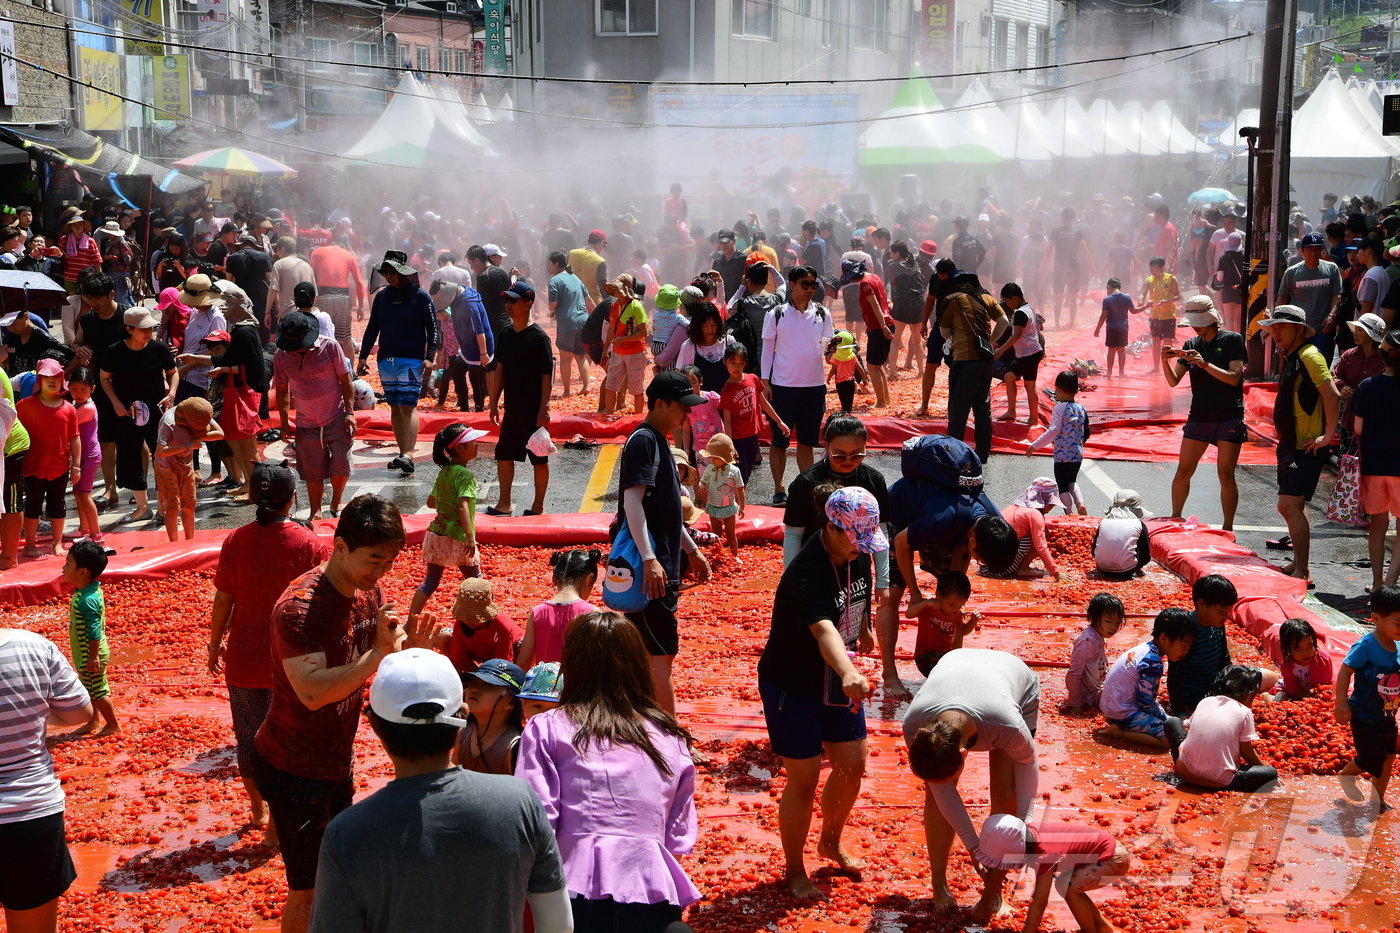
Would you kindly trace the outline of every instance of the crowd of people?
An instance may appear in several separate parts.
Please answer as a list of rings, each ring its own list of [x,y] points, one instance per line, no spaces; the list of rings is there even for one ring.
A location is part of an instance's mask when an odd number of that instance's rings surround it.
[[[467,224],[385,208],[362,242],[348,216],[239,211],[225,219],[211,200],[153,238],[153,251],[110,264],[82,209],[63,217],[58,274],[73,297],[57,324],[22,312],[7,316],[0,424],[7,432],[0,561],[66,553],[72,664],[43,638],[0,628],[0,678],[20,702],[0,722],[0,748],[13,747],[15,767],[0,765],[0,850],[38,854],[0,882],[11,930],[51,930],[74,871],[63,839],[62,794],[45,747],[46,718],[101,735],[116,731],[101,580],[110,553],[100,514],[131,497],[127,525],[152,519],[148,475],[170,540],[192,537],[199,486],[216,483],[256,515],[222,542],[206,664],[226,681],[240,775],[253,817],[282,855],[288,882],[282,930],[396,930],[470,918],[475,929],[521,929],[528,903],[535,930],[673,930],[701,894],[677,861],[696,841],[696,741],[677,716],[674,682],[683,590],[711,575],[707,546],[724,546],[740,568],[737,530],[766,422],[775,505],[782,507],[784,565],[756,678],[768,735],[787,777],[777,810],[788,887],[798,899],[820,895],[804,856],[825,758],[817,855],[857,877],[865,865],[842,840],[866,767],[865,703],[875,687],[853,659],[878,652],[886,696],[912,696],[895,660],[901,614],[915,622],[914,664],[924,677],[903,720],[910,772],[925,784],[924,816],[936,910],[953,908],[947,865],[956,835],[985,882],[972,918],[983,923],[1000,908],[1004,879],[1025,864],[1038,872],[1026,930],[1037,930],[1054,882],[1083,931],[1112,929],[1086,893],[1130,871],[1128,850],[1099,828],[1037,819],[1039,676],[1012,654],[978,646],[975,577],[1062,576],[1045,537],[1048,512],[1088,513],[1077,479],[1093,428],[1075,370],[1056,372],[1048,417],[1037,398],[1047,330],[1076,328],[1094,275],[1108,272],[1099,322],[1121,377],[1133,314],[1147,313],[1154,372],[1193,393],[1170,505],[1181,516],[1200,457],[1215,445],[1227,529],[1238,506],[1234,470],[1244,438],[1242,287],[1221,272],[1243,246],[1233,214],[1195,213],[1183,239],[1163,199],[1062,208],[1055,229],[1039,201],[1010,212],[979,191],[974,223],[949,208],[902,206],[890,228],[828,208],[783,230],[781,211],[704,234],[676,185],[647,236],[630,209],[593,230],[561,211],[534,231],[494,204],[489,243],[471,242]],[[1358,495],[1371,524],[1373,627],[1335,670],[1308,622],[1293,619],[1269,651],[1278,672],[1232,663],[1223,628],[1238,598],[1226,577],[1196,579],[1192,607],[1162,607],[1146,640],[1109,663],[1104,643],[1124,623],[1123,605],[1108,593],[1091,596],[1066,676],[1069,713],[1102,715],[1104,738],[1170,751],[1179,780],[1213,789],[1260,790],[1278,776],[1253,750],[1252,702],[1303,696],[1331,682],[1357,753],[1345,776],[1367,775],[1382,809],[1395,745],[1394,705],[1379,686],[1399,677],[1400,590],[1382,552],[1390,514],[1400,515],[1400,450],[1383,414],[1396,400],[1400,337],[1380,281],[1400,209],[1380,208],[1355,247],[1354,289],[1308,231],[1261,326],[1285,361],[1278,396],[1279,501],[1294,557],[1283,572],[1308,577],[1306,514],[1337,434],[1359,452]],[[503,615],[481,570],[474,461],[486,432],[459,421],[436,431],[422,581],[405,611],[386,602],[379,585],[408,540],[397,506],[374,493],[346,498],[357,409],[388,405],[399,475],[416,474],[422,400],[489,413],[500,493],[485,514],[514,516],[515,463],[531,463],[534,497],[524,516],[544,513],[554,386],[587,394],[600,365],[599,417],[639,416],[621,449],[610,549],[566,549],[549,560],[556,597],[535,607],[523,629]],[[855,385],[868,382],[879,413],[901,371],[921,368],[924,416],[942,363],[948,363],[948,431],[907,445],[904,475],[893,484],[865,462],[869,426],[854,410]],[[1054,469],[1001,509],[980,490],[992,446],[991,385],[1004,380],[1012,419],[1021,381],[1032,428],[1024,452],[1052,449]],[[1105,579],[1130,579],[1151,559],[1141,496],[1121,489],[1094,536],[1094,563]],[[365,707],[395,779],[353,806],[353,742]],[[989,818],[976,828],[958,786],[969,751],[990,754]],[[272,407],[296,463],[256,462]],[[426,609],[449,567],[461,574],[448,621]],[[303,485],[311,517],[337,520],[329,542],[293,516]],[[460,886],[436,880],[443,861],[473,868]],[[77,516],[76,543],[63,547],[70,486]],[[1356,338],[1333,363],[1338,326]],[[1144,269],[1139,299],[1122,290]],[[536,291],[531,255],[549,275]],[[1054,306],[1054,327],[1028,301]]]

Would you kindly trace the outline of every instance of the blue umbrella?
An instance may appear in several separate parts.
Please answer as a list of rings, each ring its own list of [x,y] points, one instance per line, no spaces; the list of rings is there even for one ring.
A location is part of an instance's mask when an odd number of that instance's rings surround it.
[[[1188,196],[1188,203],[1199,204],[1208,204],[1236,200],[1237,196],[1226,189],[1215,187],[1207,187],[1194,192]]]

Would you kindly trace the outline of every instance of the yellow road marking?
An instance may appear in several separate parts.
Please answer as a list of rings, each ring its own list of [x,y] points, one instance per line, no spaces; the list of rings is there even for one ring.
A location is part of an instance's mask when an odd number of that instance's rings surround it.
[[[610,488],[613,472],[621,453],[621,445],[608,444],[598,448],[598,456],[586,486],[580,508],[580,512],[597,512],[603,510],[605,497]]]

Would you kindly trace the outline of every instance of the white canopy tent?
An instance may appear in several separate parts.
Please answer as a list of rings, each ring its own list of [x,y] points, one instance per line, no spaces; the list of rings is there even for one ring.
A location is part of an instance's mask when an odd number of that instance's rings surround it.
[[[385,110],[361,139],[341,154],[346,160],[408,168],[453,168],[461,165],[464,156],[492,154],[485,139],[430,89],[415,78],[412,73],[404,72]]]
[[[1326,192],[1382,197],[1389,192],[1396,148],[1372,126],[1370,119],[1361,111],[1341,78],[1334,71],[1330,71],[1293,118],[1292,130],[1290,182],[1295,190],[1293,197],[1309,214]]]
[[[954,131],[965,137],[979,142],[1006,159],[1016,159],[1022,162],[1049,162],[1052,152],[1039,137],[1031,134],[1018,134],[1014,124],[996,103],[980,80],[974,78],[947,116]]]

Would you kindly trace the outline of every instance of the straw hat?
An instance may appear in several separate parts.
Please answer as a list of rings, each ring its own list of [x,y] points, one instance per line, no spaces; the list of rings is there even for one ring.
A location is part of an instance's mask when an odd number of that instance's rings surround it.
[[[454,619],[477,627],[487,625],[499,614],[500,610],[493,600],[493,592],[490,582],[480,578],[471,578],[463,581],[458,588],[452,611]]]

